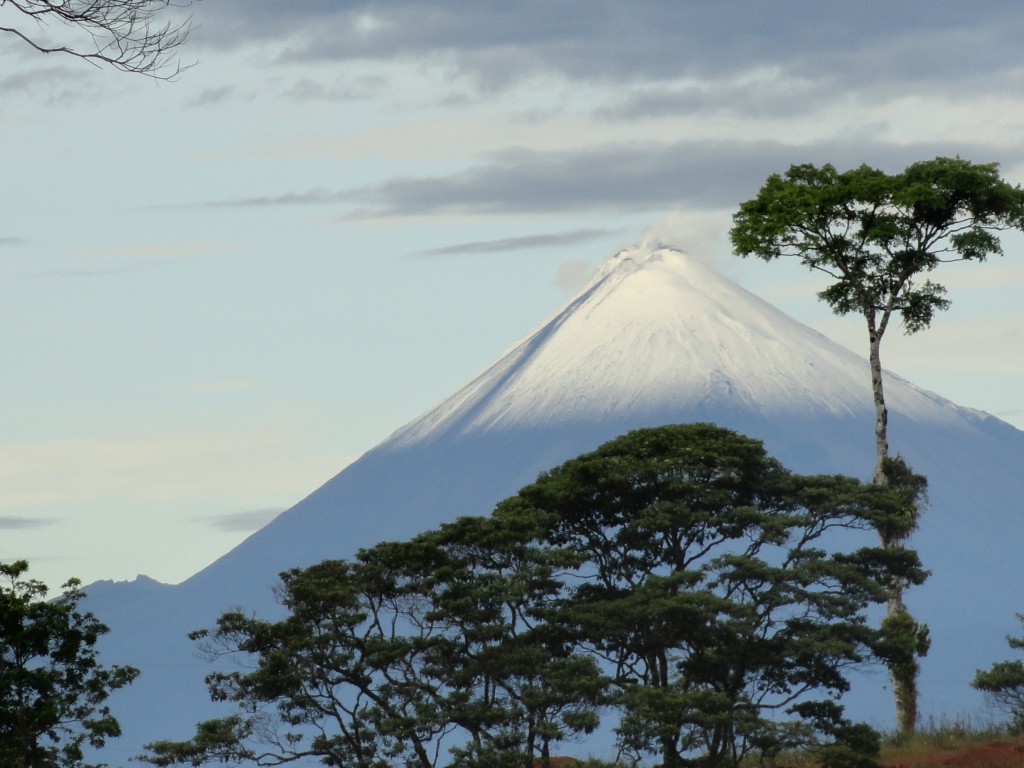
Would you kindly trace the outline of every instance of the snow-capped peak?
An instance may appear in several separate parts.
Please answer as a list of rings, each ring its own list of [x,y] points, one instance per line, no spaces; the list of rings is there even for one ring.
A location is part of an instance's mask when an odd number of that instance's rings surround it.
[[[462,431],[599,420],[610,414],[652,412],[700,405],[739,406],[769,413],[792,411],[846,414],[871,405],[866,361],[763,301],[694,258],[674,248],[662,247],[621,250],[558,312],[457,393],[394,436],[398,443],[413,442],[451,430]]]

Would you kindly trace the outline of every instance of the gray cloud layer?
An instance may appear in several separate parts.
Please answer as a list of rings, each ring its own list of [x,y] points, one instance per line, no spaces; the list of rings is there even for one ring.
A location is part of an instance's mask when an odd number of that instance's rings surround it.
[[[838,140],[798,146],[769,141],[686,141],[669,144],[651,143],[612,145],[575,151],[540,151],[519,149],[498,153],[474,168],[452,174],[427,177],[394,177],[378,185],[352,190],[313,189],[307,192],[215,202],[216,206],[254,206],[344,204],[352,207],[346,218],[379,218],[432,214],[544,214],[588,211],[657,212],[683,207],[700,210],[731,209],[755,194],[767,176],[797,163],[831,163],[842,169],[866,163],[893,172],[912,162],[934,156],[960,154],[980,163],[992,160],[992,149],[967,145],[927,143],[891,144],[876,142],[846,143]],[[1005,163],[1024,157],[1021,148],[1003,148],[997,155]]]
[[[491,0],[466,3],[459,0],[395,0],[384,5],[368,0],[305,0],[286,4],[275,0],[224,0],[196,8],[197,43],[220,46],[257,41],[281,42],[287,58],[343,61],[400,59],[443,62],[484,85],[499,86],[534,73],[556,73],[572,80],[636,81],[671,80],[686,74],[708,77],[764,65],[852,86],[895,79],[938,83],[955,81],[1015,66],[1018,48],[1017,33],[1024,21],[1024,5],[1008,0],[996,0],[981,5],[945,0],[906,0],[897,4],[875,0],[853,3],[823,3],[813,0],[767,3],[757,0],[711,3],[680,3],[673,0],[639,0],[627,4],[613,0],[524,0],[515,4]]]
[[[196,7],[197,45],[227,46],[261,42],[274,43],[279,60],[434,64],[448,76],[449,93],[466,98],[465,77],[484,89],[504,87],[531,75],[557,76],[572,82],[609,84],[585,107],[598,119],[618,122],[688,115],[725,114],[751,122],[750,140],[625,143],[558,151],[518,148],[496,153],[459,172],[429,176],[395,176],[361,188],[259,189],[249,197],[206,203],[226,207],[335,205],[346,220],[442,214],[476,215],[593,212],[663,212],[670,209],[726,210],[753,195],[767,176],[797,162],[832,163],[842,168],[866,163],[891,170],[930,156],[959,154],[978,162],[997,160],[1009,165],[1022,157],[1020,148],[915,142],[887,143],[854,137],[799,145],[757,139],[759,118],[805,118],[856,95],[858,103],[883,104],[893,97],[995,91],[1008,98],[1024,88],[1017,74],[1015,30],[1024,25],[1024,4],[995,0],[980,7],[949,0],[909,0],[896,4],[874,0],[838,4],[809,0],[680,3],[673,0],[558,0],[527,0],[512,4],[495,0],[396,0],[392,2],[309,0],[285,4],[275,0],[222,0]],[[292,99],[375,99],[388,91],[384,75],[352,72],[336,82],[304,78],[285,93]],[[844,133],[870,133],[858,125],[842,126]],[[230,94],[222,89],[204,94],[211,101]],[[515,249],[521,246],[497,243],[495,249]],[[480,249],[480,243],[451,246]]]

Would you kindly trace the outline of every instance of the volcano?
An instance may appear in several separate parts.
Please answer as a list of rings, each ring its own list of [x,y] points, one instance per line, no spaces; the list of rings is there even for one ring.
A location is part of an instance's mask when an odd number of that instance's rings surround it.
[[[121,583],[100,582],[89,587],[89,608],[112,627],[102,650],[110,662],[133,664],[144,672],[131,688],[117,693],[111,704],[126,733],[103,752],[106,760],[138,754],[146,741],[189,737],[197,720],[227,713],[208,701],[202,678],[212,669],[185,636],[188,631],[211,624],[222,611],[236,607],[270,616],[275,609],[272,592],[279,571],[346,556],[384,539],[402,539],[462,515],[484,514],[542,472],[632,428],[698,421],[712,422],[764,441],[768,451],[795,472],[870,476],[873,463],[873,412],[867,361],[769,305],[692,257],[669,248],[625,250],[616,255],[566,305],[460,390],[398,431],[228,553],[178,586],[162,585],[144,577]],[[912,542],[933,576],[907,596],[912,614],[930,625],[934,648],[922,665],[922,712],[951,717],[977,709],[981,702],[967,684],[976,670],[1006,656],[1004,635],[1014,630],[1013,613],[1023,610],[1024,559],[1019,556],[1024,492],[1024,433],[985,413],[964,408],[890,373],[886,380],[891,448],[929,478],[931,503]],[[892,728],[892,704],[882,669],[859,677],[848,703],[852,715],[882,728]]]

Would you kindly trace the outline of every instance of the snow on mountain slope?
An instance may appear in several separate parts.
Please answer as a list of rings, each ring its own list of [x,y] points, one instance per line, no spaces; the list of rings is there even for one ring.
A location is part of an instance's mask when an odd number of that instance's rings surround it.
[[[664,248],[650,252],[625,250],[613,257],[586,287],[540,329],[523,340],[496,363],[437,408],[396,433],[389,442],[399,445],[451,431],[473,431],[601,421],[616,414],[697,408],[727,401],[734,408],[748,408],[766,415],[786,413],[849,415],[860,413],[871,402],[866,360],[791,318],[695,259],[675,250]],[[890,399],[896,411],[931,419],[953,414],[953,404],[892,376]]]
[[[861,411],[870,400],[866,362],[686,255],[668,248],[651,252],[621,251],[554,317],[442,405],[398,432],[391,441],[398,445],[431,437],[441,431],[470,431],[601,420],[622,412],[727,404],[771,414],[796,411],[848,415]],[[905,410],[921,411],[935,404],[902,381],[893,396]]]
[[[90,607],[113,628],[104,648],[112,660],[138,665],[145,673],[131,689],[119,693],[113,703],[127,734],[105,757],[129,757],[147,740],[186,737],[197,720],[223,712],[206,701],[201,678],[209,671],[184,634],[211,623],[221,611],[237,606],[263,613],[273,610],[271,588],[280,570],[347,555],[383,539],[404,538],[460,515],[481,514],[545,470],[631,428],[708,420],[764,440],[768,450],[797,472],[839,472],[868,477],[873,461],[873,420],[867,361],[792,319],[697,261],[671,249],[619,253],[566,306],[458,392],[397,432],[227,554],[180,585],[155,588],[151,582],[94,585]],[[1013,612],[1024,609],[1018,594],[1024,572],[1018,552],[1024,484],[1024,433],[985,414],[959,407],[896,376],[887,377],[891,445],[930,478],[932,504],[914,541],[934,576],[909,596],[912,611],[932,625],[933,652],[924,664],[923,711],[951,715],[977,704],[966,684],[975,669],[1005,655],[1003,636],[1013,629]],[[891,708],[881,673],[858,687],[853,700],[857,713],[886,728],[891,725]]]

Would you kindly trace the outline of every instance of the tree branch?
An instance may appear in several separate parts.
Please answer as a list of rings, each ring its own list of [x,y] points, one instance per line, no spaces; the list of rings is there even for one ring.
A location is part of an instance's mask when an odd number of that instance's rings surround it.
[[[13,25],[0,26],[0,31],[14,35],[40,53],[69,55],[86,61],[96,66],[108,65],[120,71],[142,74],[156,79],[172,80],[195,63],[183,64],[175,59],[175,50],[185,43],[192,29],[191,15],[179,22],[170,20],[159,24],[158,19],[169,8],[183,8],[191,5],[192,0],[0,0],[0,9],[8,7],[33,21],[40,34],[33,34]],[[91,43],[48,44],[40,37],[47,25],[54,22],[88,36]]]

